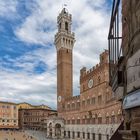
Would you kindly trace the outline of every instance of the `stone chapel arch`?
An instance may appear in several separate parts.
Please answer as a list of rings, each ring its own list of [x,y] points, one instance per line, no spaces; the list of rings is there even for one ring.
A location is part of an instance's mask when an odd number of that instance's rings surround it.
[[[62,137],[61,136],[61,126],[62,128],[61,124],[57,123],[55,126],[55,136],[58,138]]]

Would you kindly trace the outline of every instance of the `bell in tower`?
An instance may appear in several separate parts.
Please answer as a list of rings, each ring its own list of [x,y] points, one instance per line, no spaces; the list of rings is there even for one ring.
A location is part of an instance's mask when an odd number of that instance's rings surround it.
[[[73,93],[73,56],[73,48],[75,40],[74,33],[71,32],[72,18],[72,17],[64,7],[61,12],[57,18],[58,31],[56,35],[55,36],[55,44],[57,52],[57,89],[58,109],[58,113],[63,111],[64,109],[64,102],[66,98],[72,97]]]
[[[57,21],[58,20],[57,22],[59,27],[58,28],[59,31],[68,32],[66,33],[71,33],[71,15],[69,15],[67,10],[64,8],[61,12],[60,16],[59,14]],[[62,17],[63,15],[63,19],[62,21]]]
[[[67,8],[63,8],[63,9],[57,18],[58,29],[58,33],[55,36],[55,42],[56,48],[57,50],[63,47],[64,48],[73,49],[74,41],[75,43],[74,33],[71,32],[72,17],[71,14],[69,14],[67,10],[65,9]]]

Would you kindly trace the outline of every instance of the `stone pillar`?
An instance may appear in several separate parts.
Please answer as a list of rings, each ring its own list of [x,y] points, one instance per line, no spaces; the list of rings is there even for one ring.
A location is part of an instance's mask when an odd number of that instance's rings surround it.
[[[64,138],[64,128],[61,128],[61,138]]]
[[[87,132],[85,132],[85,139],[87,140],[88,138]]]
[[[70,131],[70,136],[71,140],[73,136],[73,132],[71,131]]]
[[[75,138],[78,138],[78,135],[76,130],[75,133]]]
[[[49,127],[47,125],[47,137],[49,137]]]
[[[92,133],[90,131],[90,140],[92,140]]]
[[[49,135],[49,133],[47,129],[47,138]]]
[[[52,138],[55,138],[55,128],[53,126],[52,131]]]
[[[82,140],[83,138],[83,132],[80,132],[80,139]]]
[[[97,139],[98,140],[99,138],[99,136],[96,132],[95,136],[95,140]]]
[[[68,138],[68,131],[65,130],[66,134],[66,136],[64,137]]]
[[[107,135],[101,135],[102,139],[103,140],[107,140]]]

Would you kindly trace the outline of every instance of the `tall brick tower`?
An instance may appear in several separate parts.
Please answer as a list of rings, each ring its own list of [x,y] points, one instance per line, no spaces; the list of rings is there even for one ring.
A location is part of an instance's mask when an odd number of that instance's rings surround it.
[[[73,66],[72,58],[73,54],[73,48],[75,40],[74,35],[75,34],[71,32],[72,17],[71,14],[70,15],[64,7],[61,12],[57,18],[58,30],[57,34],[55,36],[55,44],[57,52],[57,101],[58,113],[62,112],[64,109],[64,102],[66,98],[72,97],[73,87],[73,70],[72,72]]]

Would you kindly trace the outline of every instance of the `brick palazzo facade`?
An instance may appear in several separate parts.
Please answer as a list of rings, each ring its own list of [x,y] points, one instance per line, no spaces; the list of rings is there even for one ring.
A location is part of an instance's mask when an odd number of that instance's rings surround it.
[[[2,102],[1,100],[0,105],[0,129],[18,129],[18,108],[16,104],[15,103],[7,102]]]
[[[111,88],[109,85],[109,69],[108,52],[106,49],[100,56],[100,63],[88,70],[85,67],[80,70],[80,96],[73,96],[73,49],[75,40],[74,33],[71,32],[72,17],[65,8],[64,8],[59,15],[57,19],[58,28],[58,32],[55,36],[55,42],[57,53],[57,86],[58,112],[59,122],[62,117],[64,121],[64,134],[59,130],[62,125],[56,125],[56,127],[53,123],[53,119],[51,117],[49,121],[50,125],[48,123],[48,134],[47,132],[48,137],[52,137],[57,138],[57,134],[59,131],[59,137],[66,137],[71,139],[75,139],[80,138],[80,140],[84,139],[85,140],[89,139],[92,140],[96,139],[103,140],[108,140],[113,134],[120,125],[122,121],[122,117],[121,104],[114,99]],[[58,132],[52,130],[54,127]],[[55,125],[56,123],[56,119],[55,117]]]
[[[17,104],[17,105],[19,109],[18,113],[19,115],[19,128],[22,129],[39,130],[47,131],[46,130],[47,126],[46,121],[47,120],[49,116],[55,116],[57,115],[57,111],[55,110],[53,110],[49,107],[45,105],[42,105],[36,106],[26,103],[19,103],[21,104]]]

